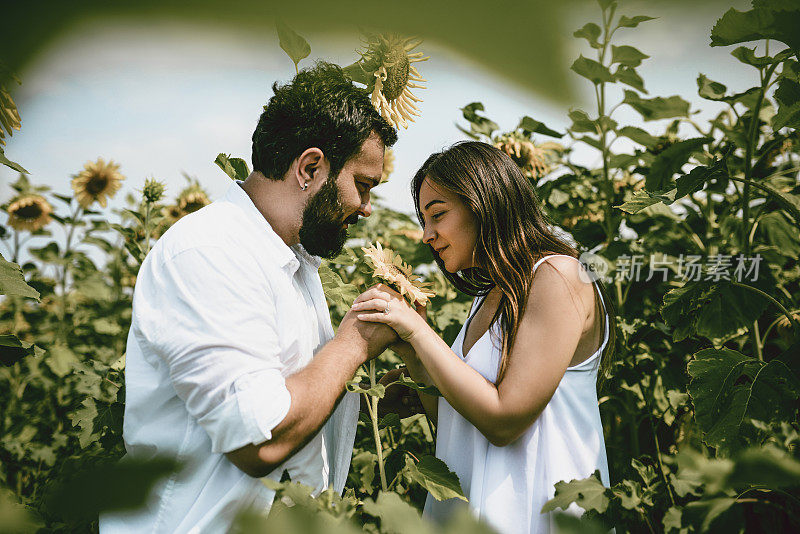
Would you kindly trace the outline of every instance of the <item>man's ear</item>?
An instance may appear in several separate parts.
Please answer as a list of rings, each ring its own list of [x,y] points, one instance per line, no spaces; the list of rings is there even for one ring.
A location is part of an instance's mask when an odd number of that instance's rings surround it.
[[[297,165],[292,167],[293,174],[292,178],[297,181],[298,187],[302,189],[308,184],[308,187],[312,187],[318,181],[327,179],[327,172],[329,165],[321,149],[314,147],[307,149],[297,158]]]

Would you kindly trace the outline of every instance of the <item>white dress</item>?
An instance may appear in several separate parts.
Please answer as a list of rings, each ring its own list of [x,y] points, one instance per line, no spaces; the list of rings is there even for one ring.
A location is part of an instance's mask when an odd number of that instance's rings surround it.
[[[521,437],[505,447],[493,446],[480,431],[451,407],[443,397],[439,398],[436,453],[458,476],[472,512],[502,534],[542,534],[556,531],[550,514],[540,514],[542,506],[554,496],[554,486],[558,481],[586,478],[599,468],[603,484],[609,486],[608,466],[596,391],[596,380],[601,354],[608,341],[608,316],[599,288],[597,293],[606,315],[604,338],[599,349],[583,362],[567,369],[552,398],[541,414]],[[463,338],[478,301],[474,300],[469,318],[450,348],[489,381],[496,382],[500,358],[501,328],[497,320],[466,354],[462,356]],[[446,522],[463,502],[456,499],[439,502],[428,495],[423,515],[440,522]],[[583,511],[573,503],[568,511],[579,514]],[[551,256],[545,256],[534,264],[534,271],[543,260]]]

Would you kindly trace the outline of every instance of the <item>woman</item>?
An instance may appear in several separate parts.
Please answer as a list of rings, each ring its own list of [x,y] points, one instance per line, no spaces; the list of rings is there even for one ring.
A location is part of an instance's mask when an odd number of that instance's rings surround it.
[[[610,485],[596,390],[598,369],[607,367],[610,355],[602,352],[614,345],[611,304],[599,282],[592,283],[574,248],[556,238],[548,227],[532,185],[508,155],[483,142],[462,142],[429,157],[414,177],[412,187],[425,243],[429,245],[442,272],[459,290],[476,297],[466,322],[451,348],[427,325],[423,309],[413,310],[395,292],[383,286],[366,291],[353,303],[361,320],[388,324],[408,346],[401,352],[413,379],[435,385],[444,396],[438,399],[420,395],[427,414],[437,422],[436,454],[458,475],[471,509],[501,533],[542,533],[552,531],[550,514],[540,514],[543,504],[553,496],[555,482],[587,477],[599,469],[604,485]],[[429,495],[424,514],[437,520],[449,517],[459,500],[436,502]]]

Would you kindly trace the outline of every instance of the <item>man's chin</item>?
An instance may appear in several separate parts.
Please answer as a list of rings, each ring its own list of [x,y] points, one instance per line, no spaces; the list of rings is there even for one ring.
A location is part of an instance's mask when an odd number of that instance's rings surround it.
[[[331,259],[339,255],[342,251],[345,243],[348,237],[348,232],[346,228],[342,227],[336,236],[326,240],[314,241],[306,243],[301,239],[301,243],[308,253],[312,255],[327,259]]]

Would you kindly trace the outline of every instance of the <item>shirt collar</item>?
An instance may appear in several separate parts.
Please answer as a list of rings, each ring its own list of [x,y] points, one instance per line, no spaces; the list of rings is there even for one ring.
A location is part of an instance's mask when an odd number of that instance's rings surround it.
[[[321,263],[321,257],[310,255],[300,243],[289,247],[276,232],[253,203],[249,196],[241,186],[243,181],[235,180],[230,186],[225,196],[226,199],[241,208],[258,227],[262,228],[267,242],[271,245],[274,250],[276,259],[280,267],[291,276],[298,270],[301,260],[317,270]]]

